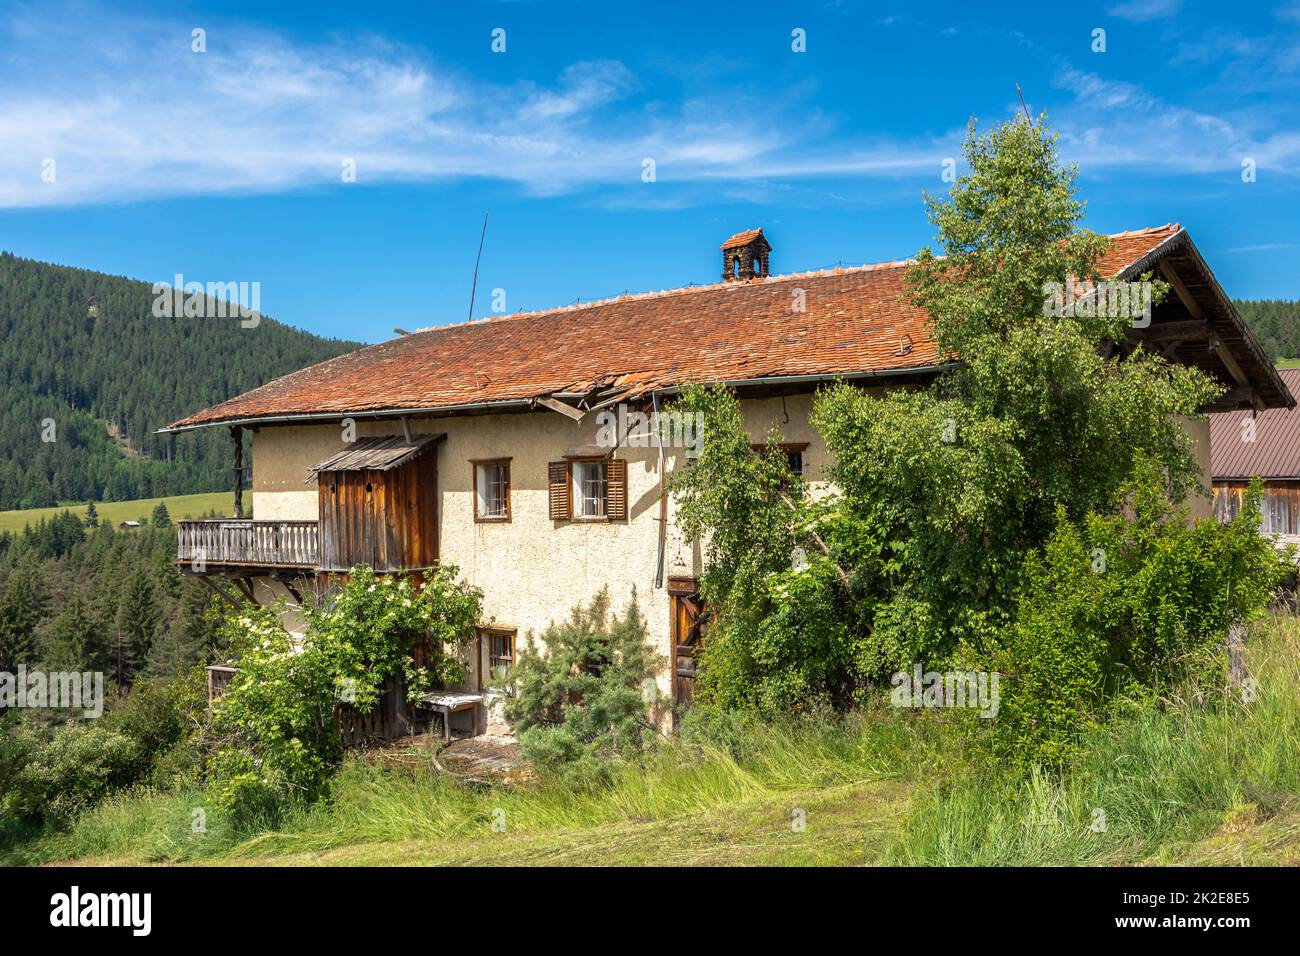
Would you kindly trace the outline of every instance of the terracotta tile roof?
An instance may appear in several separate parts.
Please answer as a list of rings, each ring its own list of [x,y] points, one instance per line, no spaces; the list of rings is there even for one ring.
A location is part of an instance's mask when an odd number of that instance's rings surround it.
[[[1252,418],[1249,409],[1210,414],[1211,438],[1211,474],[1213,480],[1245,480],[1256,476],[1267,479],[1300,479],[1300,407],[1267,409],[1254,416],[1254,442],[1245,440],[1250,435],[1243,422]],[[1281,369],[1279,373],[1292,395],[1300,391],[1300,369]]]
[[[763,228],[759,228],[735,234],[726,240],[720,248],[723,250],[747,245],[755,239],[763,236]]]
[[[406,410],[433,410],[495,402],[518,402],[558,393],[591,393],[636,398],[654,390],[693,381],[737,381],[803,375],[897,374],[926,369],[940,362],[922,311],[902,301],[906,263],[901,261],[622,296],[584,304],[427,329],[345,355],[283,377],[174,423],[172,429],[251,419]],[[1181,232],[1177,224],[1115,235],[1099,271],[1112,277],[1130,269]],[[805,312],[792,309],[798,288],[804,291]]]

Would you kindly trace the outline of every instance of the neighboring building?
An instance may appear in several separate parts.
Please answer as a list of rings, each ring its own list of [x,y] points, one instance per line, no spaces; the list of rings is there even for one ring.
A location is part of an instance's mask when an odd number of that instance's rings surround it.
[[[242,429],[253,431],[253,520],[244,519],[238,490],[236,520],[179,522],[178,564],[228,594],[220,579],[236,582],[247,600],[297,599],[360,562],[384,571],[452,564],[485,594],[482,628],[467,691],[488,686],[493,670],[514,661],[520,643],[606,587],[619,608],[636,592],[655,646],[670,664],[660,678],[661,690],[682,702],[690,699],[699,639],[701,553],[679,538],[666,480],[688,458],[685,447],[648,447],[634,436],[614,447],[602,442],[600,411],[652,412],[687,382],[727,383],[736,389],[754,442],[778,430],[791,463],[817,490],[826,488],[827,450],[808,420],[817,387],[841,379],[873,391],[926,382],[943,366],[921,311],[906,303],[905,262],[769,276],[771,247],[760,229],[734,236],[723,245],[723,282],[426,329],[313,366],[178,421],[166,430],[229,427],[239,468]],[[1295,402],[1182,228],[1167,226],[1115,235],[1100,271],[1127,281],[1154,270],[1176,290],[1154,310],[1149,328],[1133,328],[1113,349],[1125,354],[1141,342],[1176,362],[1201,367],[1230,388],[1213,410],[1290,408]],[[1208,488],[1209,428],[1205,421],[1187,424],[1197,441]]]
[[[1215,511],[1220,520],[1230,520],[1239,513],[1246,487],[1252,478],[1263,478],[1264,498],[1261,507],[1263,533],[1281,535],[1300,544],[1300,407],[1283,407],[1257,412],[1250,410],[1211,414],[1211,469]],[[1283,369],[1278,373],[1293,395],[1300,390],[1300,369]]]

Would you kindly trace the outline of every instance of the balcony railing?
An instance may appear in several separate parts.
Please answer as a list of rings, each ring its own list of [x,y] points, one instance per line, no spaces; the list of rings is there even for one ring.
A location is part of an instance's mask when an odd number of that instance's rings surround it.
[[[238,565],[264,567],[316,567],[319,561],[319,534],[317,521],[267,521],[231,519],[178,521],[177,561],[200,566]]]

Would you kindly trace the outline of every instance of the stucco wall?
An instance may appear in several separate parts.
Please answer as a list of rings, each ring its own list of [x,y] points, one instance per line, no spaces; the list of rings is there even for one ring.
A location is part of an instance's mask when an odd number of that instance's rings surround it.
[[[446,433],[447,439],[435,448],[438,461],[440,560],[458,567],[462,576],[484,591],[484,625],[517,629],[519,646],[550,623],[564,619],[575,605],[588,603],[602,586],[608,586],[613,606],[622,611],[635,592],[655,647],[665,660],[660,691],[670,693],[667,660],[670,647],[669,600],[664,590],[655,588],[661,489],[658,449],[622,447],[616,456],[628,460],[628,520],[624,522],[553,522],[548,516],[548,463],[563,458],[567,450],[596,443],[598,425],[594,414],[577,423],[555,412],[410,420],[413,432]],[[344,448],[340,425],[266,426],[253,433],[253,509],[258,520],[315,520],[318,516],[316,483],[304,484],[309,467]],[[804,455],[805,476],[816,489],[824,489],[827,456],[824,445],[809,423],[810,394],[742,402],[747,429],[755,442],[763,441],[772,427],[786,443],[809,443]],[[475,523],[471,460],[511,458],[511,522]],[[676,533],[671,499],[664,576],[697,576],[701,570],[699,550],[685,545]],[[356,437],[402,434],[400,421],[356,421]],[[685,449],[663,449],[669,472],[685,463]]]
[[[665,590],[655,588],[661,486],[658,449],[623,447],[616,455],[628,461],[628,522],[552,522],[548,516],[547,463],[561,459],[569,449],[595,444],[598,425],[594,414],[577,423],[552,411],[523,414],[411,420],[412,431],[448,434],[435,450],[438,465],[440,550],[443,563],[457,565],[462,576],[484,591],[484,625],[516,629],[520,648],[549,624],[566,618],[575,605],[587,603],[602,586],[608,586],[614,606],[621,611],[635,591],[654,646],[666,663],[659,679],[661,693],[670,694],[670,605]],[[341,427],[335,424],[263,427],[254,433],[253,507],[258,520],[314,520],[318,517],[316,483],[304,483],[309,467],[343,448]],[[803,471],[815,495],[826,491],[829,457],[824,444],[809,422],[813,396],[806,394],[741,402],[747,430],[757,444],[775,428],[785,443],[807,443]],[[471,460],[493,458],[511,459],[511,522],[475,523]],[[702,571],[700,549],[681,540],[670,495],[668,506],[669,522],[664,558],[664,576],[698,576]],[[1209,488],[1210,436],[1208,421],[1185,421]],[[401,434],[400,421],[357,420],[356,437]],[[1212,515],[1212,499],[1198,496],[1188,502],[1195,518]],[[685,464],[684,449],[664,449],[669,474]]]

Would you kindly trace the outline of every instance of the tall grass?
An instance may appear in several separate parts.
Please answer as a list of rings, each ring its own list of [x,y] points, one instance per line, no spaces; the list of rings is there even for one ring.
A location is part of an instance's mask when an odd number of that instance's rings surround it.
[[[487,788],[463,784],[427,765],[393,767],[357,757],[347,759],[333,780],[330,798],[314,805],[284,808],[276,818],[235,825],[205,805],[202,793],[139,790],[117,796],[83,815],[67,830],[32,831],[0,824],[0,863],[33,863],[71,859],[129,862],[179,861],[317,852],[351,844],[420,840],[453,842],[487,834],[500,811],[511,833],[578,831],[608,824],[681,818],[781,795],[886,779],[912,782],[916,795],[905,823],[883,856],[886,862],[913,865],[1026,865],[1177,861],[1182,850],[1227,822],[1300,809],[1300,622],[1279,616],[1252,636],[1248,654],[1258,685],[1254,702],[1173,700],[1115,719],[1091,739],[1087,757],[1065,778],[1013,778],[987,762],[986,753],[951,715],[875,709],[844,719],[805,720],[777,726],[734,720],[691,726],[639,765],[616,765],[599,778],[545,775],[522,786]]]
[[[1086,758],[1061,780],[1037,774],[1024,781],[997,780],[984,775],[943,786],[918,800],[896,845],[885,855],[889,862],[916,865],[1066,865],[1176,860],[1180,852],[1225,824],[1300,809],[1300,625],[1294,617],[1275,617],[1252,634],[1250,660],[1257,687],[1254,702],[1174,700],[1114,720],[1092,738]]]
[[[37,838],[0,844],[0,860],[18,864],[77,858],[180,862],[220,856],[235,859],[272,854],[317,852],[348,844],[419,839],[446,840],[487,833],[500,812],[512,833],[572,830],[625,821],[653,821],[710,811],[787,792],[832,787],[866,780],[904,777],[918,754],[931,753],[933,762],[958,759],[948,753],[951,739],[934,720],[916,720],[886,709],[877,714],[776,725],[737,721],[687,733],[666,743],[640,764],[617,764],[597,779],[548,774],[523,786],[488,788],[466,785],[428,765],[392,767],[356,757],[346,760],[332,780],[330,798],[311,806],[286,808],[276,820],[236,827],[208,808],[203,832],[194,831],[195,810],[205,807],[201,793],[136,791],[110,800],[82,816],[68,831],[48,831]]]

